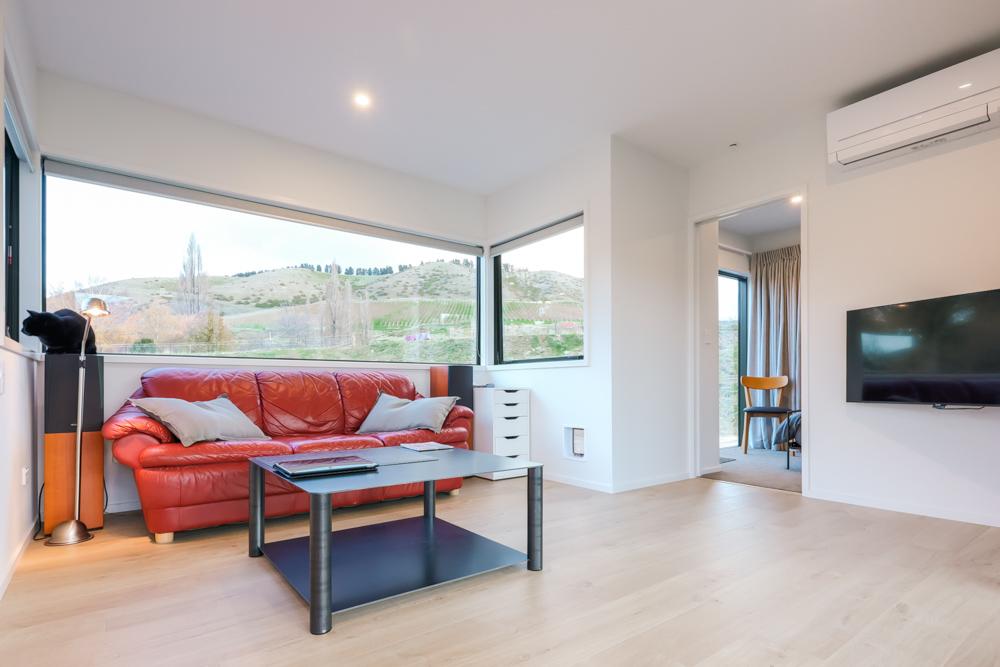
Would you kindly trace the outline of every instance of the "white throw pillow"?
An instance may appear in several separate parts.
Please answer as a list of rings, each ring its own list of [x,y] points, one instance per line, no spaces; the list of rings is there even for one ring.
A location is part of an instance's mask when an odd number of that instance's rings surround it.
[[[447,417],[457,401],[459,397],[441,397],[417,399],[413,401],[392,396],[381,391],[378,399],[364,422],[358,430],[358,434],[402,431],[414,429],[425,429],[436,433],[440,432]]]
[[[222,394],[212,401],[187,401],[182,399],[153,397],[149,398],[131,399],[133,405],[168,428],[186,448],[197,442],[221,440],[270,440],[268,436],[228,399],[227,394]]]

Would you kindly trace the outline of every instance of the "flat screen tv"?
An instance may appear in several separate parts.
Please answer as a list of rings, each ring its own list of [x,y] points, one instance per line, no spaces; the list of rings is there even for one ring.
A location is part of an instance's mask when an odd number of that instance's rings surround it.
[[[849,311],[847,315],[847,401],[862,402],[982,406],[1000,406],[1000,289]]]

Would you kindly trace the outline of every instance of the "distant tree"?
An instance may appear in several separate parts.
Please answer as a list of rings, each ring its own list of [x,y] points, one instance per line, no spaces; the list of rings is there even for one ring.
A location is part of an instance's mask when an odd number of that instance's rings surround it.
[[[179,283],[177,300],[178,309],[182,314],[191,315],[200,313],[203,308],[203,303],[208,297],[209,287],[208,276],[204,274],[203,270],[201,248],[192,232],[183,260]]]
[[[331,277],[326,286],[323,310],[321,317],[321,333],[324,338],[330,339],[335,346],[351,339],[353,305],[352,285],[350,281],[346,281],[342,284],[336,272]]]
[[[336,272],[339,276],[342,272],[342,270],[340,266],[336,267]],[[330,272],[329,270],[328,273]]]
[[[274,321],[273,329],[279,336],[286,338],[298,338],[308,333],[309,322],[307,316],[285,305],[279,312]]]
[[[186,337],[188,341],[196,343],[212,343],[214,351],[223,351],[229,348],[235,338],[231,328],[219,314],[215,313],[210,303],[208,309],[194,318],[189,326]]]
[[[149,338],[142,338],[132,343],[130,349],[130,353],[135,354],[156,354],[161,350],[155,345],[153,340]]]
[[[141,313],[141,330],[144,338],[148,338],[155,342],[162,343],[177,339],[183,334],[181,318],[175,315],[169,306],[161,302],[155,302],[148,305]]]
[[[358,305],[358,311],[357,316],[354,320],[352,328],[352,342],[355,347],[366,348],[370,346],[374,338],[374,323],[371,315],[369,291],[366,287]]]

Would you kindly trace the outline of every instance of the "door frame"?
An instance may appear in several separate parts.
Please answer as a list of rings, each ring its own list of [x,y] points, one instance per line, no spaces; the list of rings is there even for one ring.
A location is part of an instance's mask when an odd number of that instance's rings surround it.
[[[711,222],[772,201],[799,195],[803,197],[800,207],[800,225],[801,269],[800,285],[802,302],[800,311],[801,361],[800,407],[802,411],[802,496],[811,497],[811,457],[809,453],[809,444],[812,440],[810,430],[810,347],[809,324],[809,204],[810,200],[807,182],[743,201],[736,204],[697,214],[689,217],[689,283],[690,323],[688,335],[689,348],[693,362],[689,368],[689,376],[692,399],[689,417],[689,475],[693,478],[713,471],[703,466],[702,445],[703,435],[698,425],[702,409],[700,370],[704,346],[699,344],[700,340],[698,333],[700,317],[699,295],[702,288],[698,280],[698,261],[699,253],[697,227],[701,223]]]

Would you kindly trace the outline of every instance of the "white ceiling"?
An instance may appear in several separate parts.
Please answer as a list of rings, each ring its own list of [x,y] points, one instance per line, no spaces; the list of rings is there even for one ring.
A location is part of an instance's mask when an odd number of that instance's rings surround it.
[[[749,143],[813,121],[841,105],[1000,46],[1000,4],[995,0],[679,0],[654,2],[650,0],[365,0],[169,0],[23,0],[40,67],[59,73],[476,192],[490,193],[579,148],[590,138],[613,133],[685,167],[722,155],[731,142]],[[363,90],[372,95],[373,107],[362,112],[352,104],[354,93]]]
[[[792,202],[788,197],[741,211],[737,214],[721,218],[719,222],[720,228],[746,236],[751,236],[793,228],[800,226],[800,214],[801,204]]]

